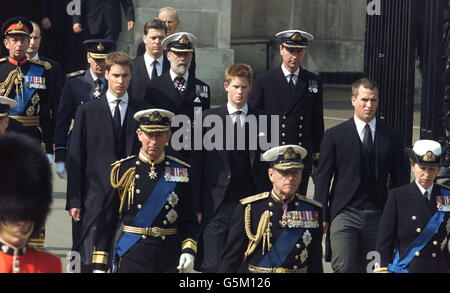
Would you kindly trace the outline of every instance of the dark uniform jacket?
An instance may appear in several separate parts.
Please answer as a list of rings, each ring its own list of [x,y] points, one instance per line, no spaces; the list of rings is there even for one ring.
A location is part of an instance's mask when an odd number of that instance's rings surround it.
[[[7,128],[6,129],[7,132],[11,132],[12,131],[20,133],[24,133],[25,130],[24,129],[23,124],[18,121],[10,117],[9,118],[9,123]]]
[[[394,249],[399,248],[400,257],[410,245],[422,232],[433,215],[438,211],[436,197],[443,194],[440,192],[441,186],[435,184],[429,202],[426,201],[415,181],[411,183],[401,187],[390,190],[386,205],[381,218],[377,235],[377,239],[376,250],[381,254],[381,267],[386,267],[393,262],[394,256]],[[450,212],[445,212],[444,219],[438,230],[422,250],[415,254],[416,255],[406,268],[411,273],[448,273],[450,269],[450,258],[447,246],[450,235]]]
[[[360,140],[353,117],[345,122],[329,129],[325,132],[321,146],[317,177],[316,178],[314,199],[322,204],[324,221],[331,223],[334,218],[353,198],[361,182],[361,155]],[[388,188],[393,188],[409,183],[409,173],[408,162],[402,152],[403,148],[397,135],[381,121],[377,120],[374,144],[375,154],[376,194],[379,206],[382,210],[386,202]],[[327,240],[327,248],[326,259],[331,260],[330,244]]]
[[[123,205],[121,213],[118,212],[121,205],[121,197],[117,186],[103,211],[97,232],[94,256],[102,251],[109,252],[114,240],[114,232],[117,224],[121,222],[126,226],[137,226],[133,222],[151,195],[156,196],[153,192],[159,192],[155,188],[159,180],[175,183],[175,190],[164,195],[166,199],[161,209],[154,214],[158,214],[150,226],[138,226],[144,228],[149,227],[167,229],[177,229],[177,234],[162,236],[148,235],[141,235],[138,241],[120,258],[116,259],[119,272],[157,273],[170,272],[175,272],[181,253],[196,254],[196,242],[199,224],[197,222],[193,207],[190,183],[189,165],[173,157],[168,156],[160,163],[155,165],[157,176],[154,180],[148,177],[151,166],[145,156],[141,154],[137,156],[132,156],[115,163],[113,168],[119,168],[111,176],[116,179],[115,184],[127,177],[134,178],[132,200],[129,193],[122,199]],[[136,170],[124,177],[125,172],[129,172],[134,168]],[[186,241],[191,245],[185,245]],[[176,174],[183,174],[181,177]],[[178,172],[181,168],[183,172]]]
[[[134,8],[132,0],[81,0],[81,15],[73,15],[73,23],[81,23],[85,30],[88,30],[89,35],[96,35],[102,32],[102,30],[106,27],[109,32],[116,33],[120,33],[122,29],[121,6],[123,7],[126,18],[129,21],[134,21],[135,17]]]
[[[79,105],[95,99],[93,95],[95,84],[91,74],[89,70],[82,70],[68,75],[62,92],[56,121],[55,136],[55,162],[65,161],[69,129],[72,121],[75,117],[76,111]],[[107,80],[106,80],[100,93],[103,94],[107,91],[108,87]]]
[[[54,118],[52,114],[52,106],[59,96],[58,87],[50,72],[51,66],[48,62],[37,60],[31,60],[19,67],[23,75],[26,76],[32,64],[33,64],[44,69],[43,73],[40,77],[45,78],[38,81],[35,80],[28,84],[31,87],[33,82],[39,83],[38,87],[46,87],[36,89],[28,103],[25,107],[23,112],[18,115],[11,114],[11,116],[18,116],[31,118],[36,117],[39,119],[39,123],[42,133],[37,126],[28,126],[18,118],[16,119],[24,124],[25,132],[39,141],[45,143],[46,152],[53,155],[54,131]],[[4,58],[0,59],[0,83],[5,81],[10,73],[18,67],[9,62],[7,57]],[[16,96],[16,90],[15,85],[13,85],[9,94],[7,97],[14,99]],[[23,83],[24,87],[28,85],[27,84],[24,79]],[[21,98],[21,94],[19,92],[19,99]]]
[[[320,145],[324,131],[322,89],[322,84],[318,76],[300,67],[298,79],[292,94],[281,67],[259,74],[256,78],[251,92],[248,99],[248,104],[253,107],[264,111],[271,115],[279,115],[279,145],[292,144],[303,146],[308,152],[308,156],[302,161],[305,165],[305,169],[303,173],[308,176],[311,172],[312,160],[318,158]]]
[[[120,145],[119,140],[115,135],[112,116],[105,94],[98,99],[80,106],[76,113],[70,147],[67,160],[67,168],[68,176],[66,209],[81,208],[81,220],[78,224],[80,231],[80,239],[74,239],[73,247],[75,251],[83,241],[91,226],[96,223],[99,214],[108,198],[112,193],[112,188],[110,184],[110,165],[120,158],[118,146]],[[132,116],[138,111],[142,110],[147,107],[129,97],[128,106],[122,128],[121,137],[126,136],[125,155],[130,155],[139,151],[139,142],[136,134],[137,122]]]
[[[134,97],[139,100],[144,101],[144,99],[146,94],[146,90],[149,85],[150,81],[149,74],[150,74],[147,69],[144,59],[144,55],[138,57],[133,60],[132,77],[130,88],[130,90]],[[166,56],[164,55],[162,67],[162,75],[170,69],[170,64]]]
[[[203,220],[202,221],[206,223],[214,214],[224,199],[227,191],[230,186],[233,179],[231,162],[232,150],[226,150],[226,140],[223,144],[224,150],[207,150],[203,148],[202,150],[195,150],[191,152],[192,172],[192,182],[196,213],[202,213]],[[261,161],[260,156],[262,152],[259,147],[255,150],[249,150],[251,174],[247,174],[249,181],[253,179],[257,189],[253,191],[254,194],[261,192],[270,188],[270,183],[267,172],[269,166],[267,162]],[[220,107],[211,109],[203,112],[203,119],[209,115],[217,115],[221,117],[224,125],[225,126],[226,116],[229,115],[227,105],[225,104]],[[258,110],[249,107],[247,115],[253,115],[257,118],[264,113]],[[237,194],[236,201],[249,195]],[[203,133],[204,135],[211,128],[204,128]],[[223,136],[226,139],[225,127]],[[242,186],[242,190],[249,190]],[[256,134],[261,134],[260,129]],[[266,132],[265,135],[270,135]]]
[[[298,227],[282,227],[280,223],[283,213],[283,203],[269,191],[240,200],[241,204],[237,206],[232,219],[228,237],[219,271],[231,273],[236,272],[259,272],[263,273],[280,272],[285,269],[289,272],[322,273],[322,225],[320,204],[303,196],[297,194],[287,201],[287,211],[300,210],[302,215],[298,222]],[[269,214],[268,224],[261,226],[267,237],[267,225],[270,227],[270,238],[261,238],[254,251],[244,259],[244,255],[249,243],[249,236],[258,238],[257,230],[265,212]],[[261,268],[260,261],[270,252],[269,248],[276,255],[286,253],[286,257],[280,266],[274,266],[276,256],[264,267],[273,271],[253,271],[249,266]],[[275,244],[282,233],[295,233],[293,243],[289,251],[277,250]]]

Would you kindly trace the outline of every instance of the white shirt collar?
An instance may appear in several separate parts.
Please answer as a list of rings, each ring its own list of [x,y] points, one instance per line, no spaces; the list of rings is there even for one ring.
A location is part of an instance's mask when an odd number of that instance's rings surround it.
[[[99,77],[98,77],[93,73],[91,68],[89,68],[89,71],[93,80],[96,81],[98,78],[99,80]],[[100,79],[102,80],[104,86],[106,79],[105,77],[101,77]]]
[[[235,112],[240,110],[241,111],[246,115],[247,115],[248,111],[248,107],[247,103],[240,109],[238,109],[235,107],[229,102],[227,102],[227,107],[229,115],[230,114],[236,113]]]
[[[172,81],[173,83],[174,81],[174,80],[178,75],[174,73],[172,69],[170,69],[170,74]],[[187,83],[189,75],[189,71],[187,70],[185,74],[182,76],[185,80],[185,86]]]
[[[147,69],[148,68],[152,65],[152,64],[155,59],[146,52],[144,54],[144,61]],[[163,54],[158,58],[156,59],[161,66],[162,66],[163,60]]]
[[[284,65],[283,63],[281,66],[281,68],[285,77],[288,78],[288,77],[291,73]],[[300,67],[292,74],[295,74],[296,77],[300,76],[299,75]]]
[[[109,90],[106,92],[106,96],[108,103],[114,103],[115,106],[115,102],[117,99]],[[121,101],[122,105],[124,102],[125,104],[128,103],[128,99],[129,99],[127,91],[122,97],[119,98],[123,101]]]
[[[39,55],[37,52],[31,59],[34,60],[40,60]]]
[[[358,133],[362,141],[365,133],[365,127],[368,123],[371,130],[372,136],[373,141],[375,137],[376,125],[376,118],[374,118],[369,122],[367,123],[359,119],[355,114],[354,119],[357,130]]]
[[[415,182],[422,194],[423,196],[427,190],[428,192],[428,200],[430,199],[432,190],[434,186],[434,182],[430,187],[431,188],[426,189],[420,185],[417,181],[416,179]]]

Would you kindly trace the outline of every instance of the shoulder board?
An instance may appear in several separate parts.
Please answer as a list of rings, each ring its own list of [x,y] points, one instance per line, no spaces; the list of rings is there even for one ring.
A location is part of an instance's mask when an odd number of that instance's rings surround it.
[[[296,194],[297,199],[307,202],[311,204],[320,208],[322,208],[322,204],[321,203],[309,198],[308,198],[305,196],[298,194]]]
[[[49,62],[40,60],[30,59],[29,62],[31,62],[31,63],[43,66],[46,70],[48,70],[52,68],[51,64]]]
[[[137,156],[135,155],[131,155],[133,156],[129,156],[123,159],[117,161],[110,165],[112,166],[116,165],[128,160],[133,158]]]
[[[265,192],[263,193],[262,193],[254,195],[241,199],[240,202],[243,205],[251,203],[269,197],[270,192]]]
[[[189,168],[191,167],[190,164],[187,163],[172,156],[168,155],[165,157],[173,161],[185,166]]]
[[[7,61],[8,59],[9,58],[5,57],[0,59],[0,63]]]
[[[83,74],[87,71],[85,70],[81,70],[74,72],[67,74],[66,73],[66,78],[69,78],[78,76]]]

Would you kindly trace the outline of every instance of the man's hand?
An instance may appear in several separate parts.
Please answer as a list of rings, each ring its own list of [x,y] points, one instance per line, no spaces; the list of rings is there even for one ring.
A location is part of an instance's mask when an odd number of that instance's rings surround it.
[[[67,172],[65,167],[65,163],[63,162],[57,162],[55,167],[55,171],[60,178],[66,180],[67,182]]]
[[[323,234],[326,234],[328,231],[329,226],[329,222],[325,221],[323,221]]]
[[[78,34],[82,32],[83,30],[82,25],[80,23],[76,23],[73,25],[73,29],[74,33]]]
[[[180,255],[179,265],[177,268],[180,272],[185,273],[191,273],[195,271],[193,270],[195,258],[192,254],[186,253],[184,253]]]
[[[51,22],[49,18],[48,17],[44,17],[46,18],[43,18],[41,22],[41,26],[46,30],[49,30],[51,26]]]
[[[133,30],[135,22],[133,21],[128,21],[127,25],[128,29],[128,31],[129,31]]]
[[[73,219],[74,221],[79,222],[81,219],[81,209],[79,208],[72,208],[69,210],[69,214]]]

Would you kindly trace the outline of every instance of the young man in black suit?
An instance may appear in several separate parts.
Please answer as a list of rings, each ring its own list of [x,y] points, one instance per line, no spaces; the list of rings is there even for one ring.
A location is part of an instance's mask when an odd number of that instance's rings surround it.
[[[135,98],[143,101],[145,96],[146,90],[150,82],[150,80],[155,79],[165,73],[170,69],[170,64],[164,51],[164,48],[161,42],[167,37],[167,26],[160,20],[156,18],[147,22],[144,27],[144,34],[142,37],[146,50],[144,54],[135,58],[133,61],[132,82],[130,86],[130,90]]]
[[[137,122],[132,116],[138,111],[146,108],[147,106],[129,96],[127,91],[131,78],[132,61],[127,54],[120,52],[114,52],[106,55],[106,67],[105,76],[108,81],[108,90],[97,99],[79,106],[75,117],[73,132],[67,160],[67,169],[68,173],[66,209],[72,218],[73,246],[71,250],[81,252],[81,270],[87,272],[92,271],[92,255],[98,216],[112,192],[112,188],[110,184],[110,165],[119,159],[137,153],[139,149],[139,142],[136,135]]]
[[[379,102],[378,88],[375,82],[365,78],[354,82],[352,86],[352,104],[354,108],[354,117],[326,131],[324,135],[320,150],[320,156],[315,187],[315,199],[323,204],[324,233],[327,233],[327,242],[326,261],[332,261],[332,267],[335,272],[366,272],[367,253],[375,250],[376,234],[382,210],[386,202],[388,188],[396,187],[409,183],[409,169],[399,137],[381,121],[375,117]],[[390,182],[388,187],[388,177]]]
[[[268,163],[261,161],[260,156],[262,152],[258,145],[251,145],[250,140],[256,140],[261,136],[268,135],[267,131],[263,134],[259,122],[256,129],[249,131],[250,127],[248,122],[253,118],[256,123],[263,112],[247,105],[247,99],[252,85],[253,73],[251,67],[245,64],[234,64],[226,69],[224,86],[228,96],[228,103],[219,107],[203,112],[203,119],[209,119],[214,116],[221,120],[223,128],[218,129],[222,132],[224,140],[214,143],[222,143],[222,148],[218,147],[208,151],[203,145],[201,150],[194,150],[191,157],[192,165],[192,181],[195,209],[199,221],[203,227],[203,246],[204,254],[201,270],[207,272],[217,272],[225,244],[231,218],[233,211],[240,199],[267,190],[270,186],[267,173]],[[245,131],[245,147],[238,148],[237,135],[239,127]],[[210,128],[203,128],[204,139]],[[230,134],[229,129],[235,129]]]
[[[290,30],[281,32],[276,35],[280,42],[279,48],[282,59],[282,65],[257,76],[252,90],[249,96],[249,105],[274,115],[279,115],[280,136],[279,137],[280,145],[293,144],[304,147],[308,152],[308,156],[304,159],[305,169],[302,174],[302,181],[298,191],[301,195],[306,195],[310,175],[315,175],[321,140],[324,132],[322,90],[322,84],[318,76],[306,70],[302,66],[307,47],[313,39],[312,35],[306,32],[298,30]]]
[[[412,148],[406,149],[415,178],[412,183],[395,189],[390,190],[385,208],[382,215],[377,236],[377,250],[380,254],[380,264],[376,265],[375,272],[410,273],[448,273],[450,268],[450,247],[448,240],[450,236],[450,189],[446,186],[436,184],[435,180],[439,172],[442,150],[441,146],[438,142],[431,140],[418,140]]]

